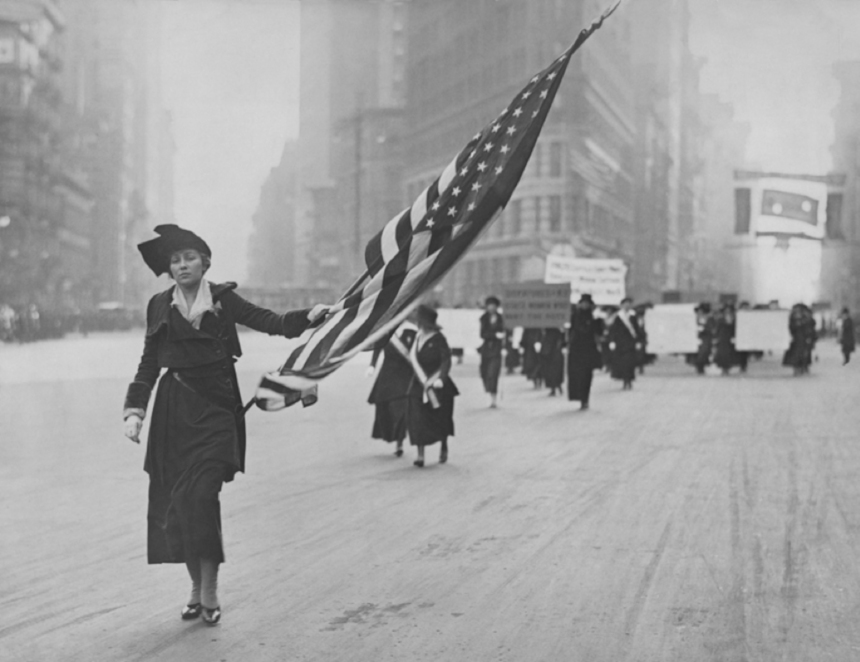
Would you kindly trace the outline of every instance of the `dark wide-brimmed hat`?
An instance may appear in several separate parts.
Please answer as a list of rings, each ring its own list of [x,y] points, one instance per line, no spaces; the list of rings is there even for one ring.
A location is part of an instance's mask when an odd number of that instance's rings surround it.
[[[488,306],[492,304],[499,306],[501,305],[499,298],[493,295],[491,295],[485,298],[485,306]]]
[[[182,228],[174,224],[163,224],[153,228],[159,237],[138,244],[138,248],[147,266],[158,276],[164,273],[169,273],[170,267],[170,258],[172,254],[178,251],[190,249],[196,250],[211,259],[211,250],[204,240],[193,232]]]
[[[588,293],[582,293],[578,303],[587,303],[593,306],[595,305],[592,295]]]
[[[438,329],[442,328],[437,324],[438,312],[429,306],[422,304],[416,310],[416,319],[418,324],[429,328]]]

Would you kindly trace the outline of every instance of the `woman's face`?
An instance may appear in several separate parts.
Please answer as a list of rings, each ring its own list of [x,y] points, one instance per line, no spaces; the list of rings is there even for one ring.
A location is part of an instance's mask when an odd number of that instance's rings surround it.
[[[182,288],[192,288],[198,285],[201,281],[206,270],[202,254],[195,249],[185,249],[172,254],[170,260],[170,270],[173,278]]]

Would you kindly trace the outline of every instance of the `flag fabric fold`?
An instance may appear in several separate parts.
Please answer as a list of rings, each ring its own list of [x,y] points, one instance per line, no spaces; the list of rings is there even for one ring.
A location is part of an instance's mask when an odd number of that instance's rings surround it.
[[[306,406],[316,401],[316,384],[343,364],[346,360],[388,338],[432,287],[449,271],[506,206],[525,169],[572,55],[619,5],[620,1],[579,34],[575,42],[548,67],[533,77],[496,119],[475,135],[410,206],[388,222],[368,244],[365,251],[365,271],[333,307],[322,324],[307,331],[281,368],[263,376],[253,402],[264,411],[275,411],[302,401]]]

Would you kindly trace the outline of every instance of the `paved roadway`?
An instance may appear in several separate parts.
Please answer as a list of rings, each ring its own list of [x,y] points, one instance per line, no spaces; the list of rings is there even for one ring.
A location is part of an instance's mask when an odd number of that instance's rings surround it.
[[[248,471],[222,493],[228,562],[221,571],[223,622],[216,629],[180,621],[178,614],[188,586],[183,566],[146,566],[144,450],[123,439],[119,417],[124,386],[132,374],[141,343],[133,334],[0,347],[0,660],[367,661],[757,661],[860,660],[860,525],[859,366],[840,367],[834,346],[826,344],[810,378],[792,379],[774,360],[753,364],[747,377],[698,377],[673,360],[654,367],[628,394],[601,376],[589,413],[530,389],[521,377],[506,378],[501,409],[487,410],[473,363],[455,369],[461,389],[450,464],[418,470],[368,438],[372,415],[363,365],[348,365],[325,384],[318,406],[250,417]],[[275,366],[282,353],[271,339],[249,336],[240,374],[247,395],[261,369]]]

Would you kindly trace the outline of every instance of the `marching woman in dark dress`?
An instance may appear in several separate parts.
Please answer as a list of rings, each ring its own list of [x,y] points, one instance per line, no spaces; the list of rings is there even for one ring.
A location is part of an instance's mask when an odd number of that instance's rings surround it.
[[[408,390],[414,371],[407,358],[392,345],[399,342],[408,353],[417,333],[411,326],[404,325],[399,328],[396,336],[382,348],[375,350],[372,362],[374,368],[381,353],[383,357],[383,362],[377,373],[374,385],[369,396],[368,402],[375,405],[376,410],[372,433],[373,438],[396,443],[395,455],[400,458],[403,454],[402,445],[407,433]]]
[[[540,353],[541,374],[544,380],[544,386],[550,389],[550,396],[555,396],[557,391],[561,394],[564,377],[564,358],[563,354],[564,342],[564,334],[562,330],[557,328],[546,328],[544,332]]]
[[[842,365],[846,365],[850,362],[851,354],[856,350],[855,330],[853,320],[847,307],[842,309],[839,318],[839,339],[844,361]]]
[[[716,347],[714,357],[714,362],[721,370],[723,375],[728,375],[732,367],[740,363],[735,347],[736,321],[734,308],[727,304],[716,321],[715,328]]]
[[[499,299],[494,296],[490,296],[485,300],[486,312],[480,317],[480,334],[483,342],[480,349],[480,373],[485,390],[490,396],[490,408],[496,408],[497,404],[498,385],[502,362],[502,352],[505,335],[505,329],[503,317],[498,310],[500,303]]]
[[[594,304],[591,295],[583,294],[572,313],[568,345],[568,397],[570,401],[579,401],[583,410],[588,410],[594,370],[599,369],[602,364],[601,355],[598,345],[603,334],[603,323],[593,317]]]
[[[418,332],[410,353],[414,373],[409,387],[408,432],[411,444],[417,447],[418,456],[414,463],[418,467],[424,467],[425,447],[441,441],[439,463],[446,463],[448,456],[447,438],[454,435],[453,413],[454,409],[454,398],[460,394],[449,375],[451,363],[451,351],[436,322],[438,313],[430,307],[421,304],[415,313]]]
[[[611,354],[611,370],[613,378],[622,381],[624,390],[631,390],[635,375],[641,343],[641,330],[632,307],[632,301],[629,297],[621,301],[621,308],[616,315],[609,329],[609,347]]]
[[[219,495],[223,483],[232,481],[236,472],[244,471],[245,445],[244,415],[233,361],[241,355],[236,323],[270,334],[295,338],[328,310],[326,306],[280,314],[253,305],[234,292],[235,284],[211,284],[203,278],[211,263],[211,250],[199,236],[172,224],[155,227],[160,237],[138,245],[146,264],[158,275],[167,272],[176,284],[151,299],[147,308],[147,325],[143,353],[135,379],[128,388],[124,407],[125,435],[137,443],[151,393],[162,370],[168,370],[159,382],[153,405],[144,469],[150,475],[148,517],[148,563],[185,563],[192,580],[191,595],[180,616],[187,621],[201,616],[208,625],[215,625],[222,615],[217,595],[218,566],[224,561]]]

